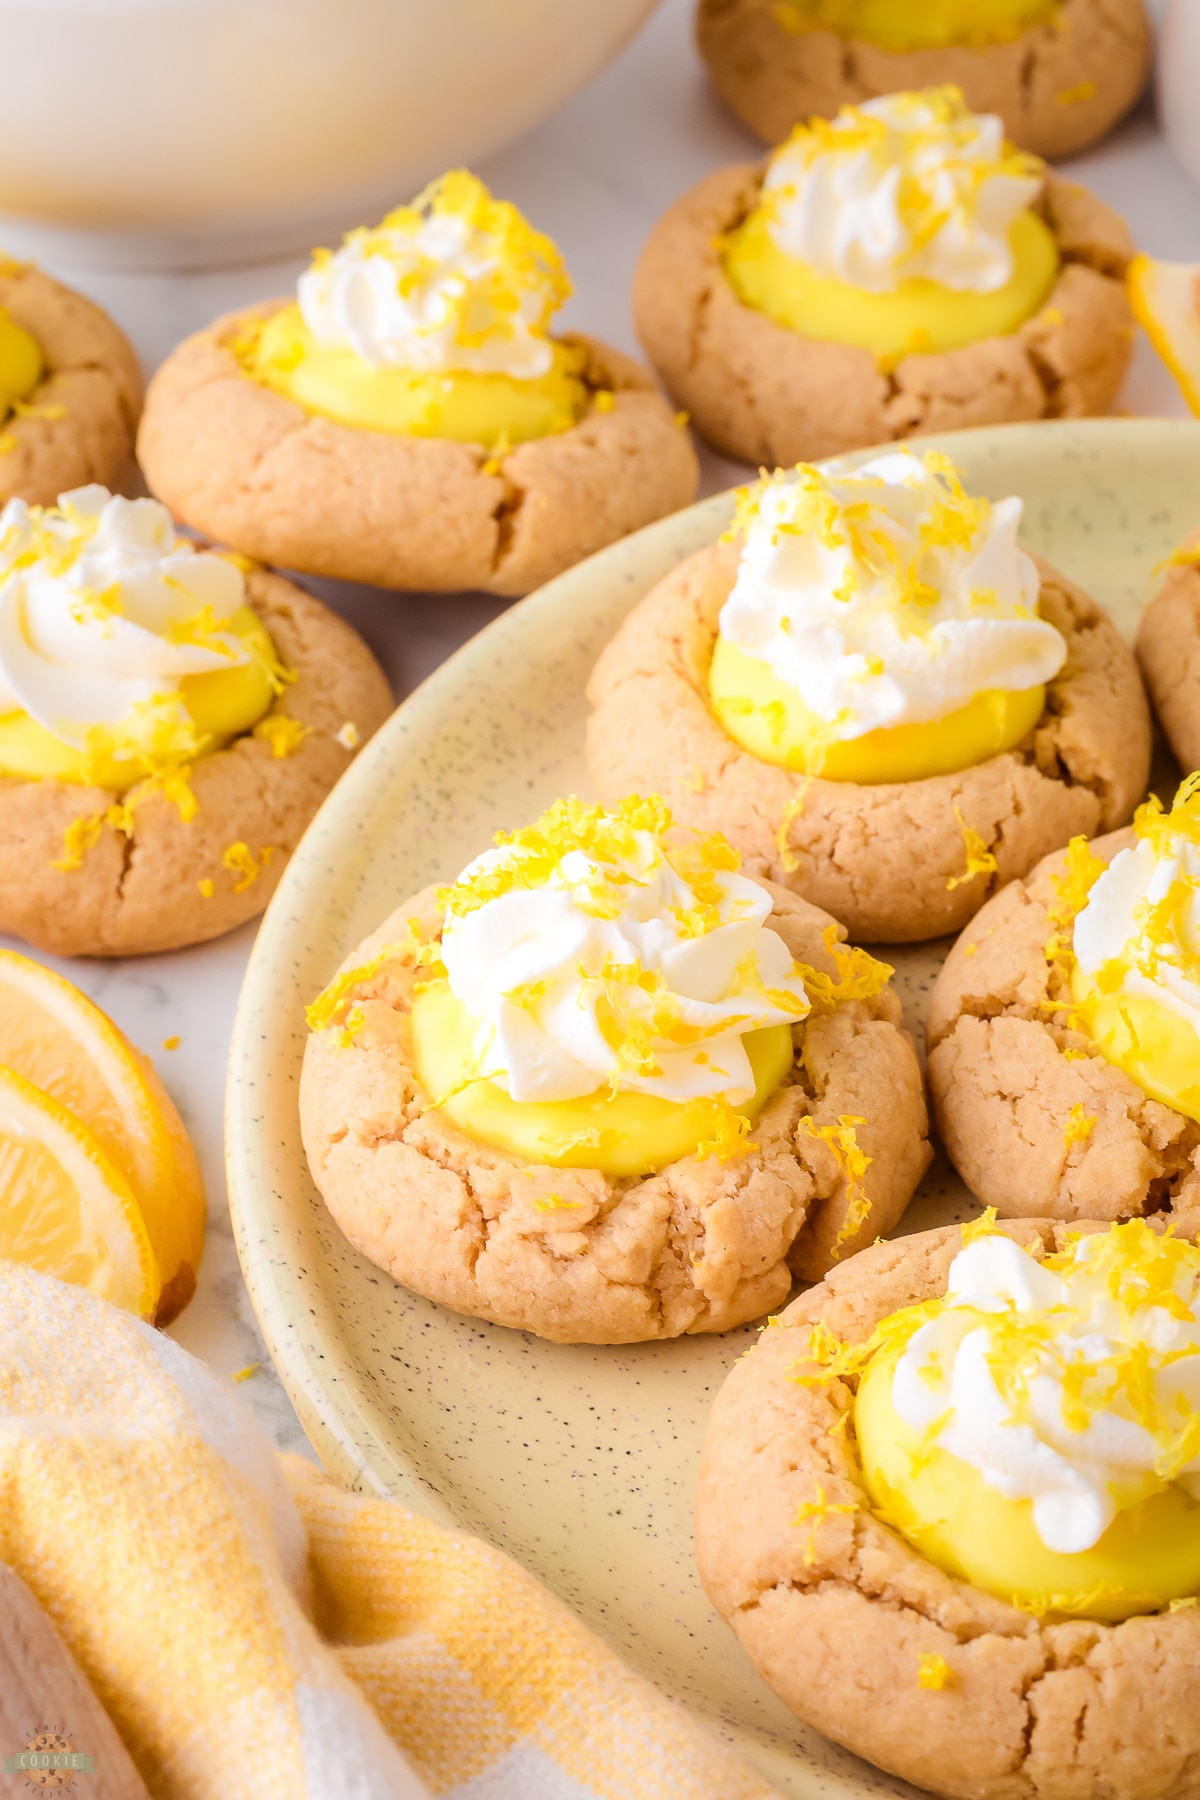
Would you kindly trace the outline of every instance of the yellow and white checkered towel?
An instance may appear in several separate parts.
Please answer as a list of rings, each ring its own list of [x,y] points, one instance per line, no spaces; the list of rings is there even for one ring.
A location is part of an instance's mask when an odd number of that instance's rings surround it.
[[[769,1787],[595,1640],[555,1599],[501,1553],[384,1502],[348,1495],[300,1458],[278,1459],[233,1394],[167,1337],[75,1288],[0,1262],[0,1558],[16,1569],[51,1616],[107,1708],[154,1795],[189,1800],[425,1800],[771,1800]]]

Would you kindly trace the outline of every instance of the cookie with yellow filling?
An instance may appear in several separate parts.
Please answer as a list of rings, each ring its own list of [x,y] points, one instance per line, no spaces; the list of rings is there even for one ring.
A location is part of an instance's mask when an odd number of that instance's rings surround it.
[[[97,305],[33,265],[0,257],[0,505],[15,497],[37,505],[52,505],[60,493],[93,481],[111,488],[125,488],[135,478],[134,442],[142,401],[142,380],[136,354],[121,329]]]
[[[746,125],[767,142],[777,142],[800,120],[902,89],[949,82],[959,85],[973,109],[998,113],[1014,142],[1045,157],[1070,156],[1102,136],[1133,106],[1145,83],[1150,60],[1150,28],[1143,0],[698,0],[698,44],[717,92]]]
[[[522,594],[599,548],[692,500],[699,470],[685,427],[642,367],[594,339],[549,329],[571,286],[555,246],[466,171],[456,170],[371,230],[352,231],[337,252],[319,252],[292,300],[277,300],[219,320],[175,349],[151,382],[138,452],[149,486],[181,519],[252,556],[304,571],[401,589]]]
[[[317,805],[391,707],[385,678],[361,638],[321,604],[279,576],[178,539],[167,510],[153,500],[126,501],[95,485],[66,493],[52,510],[10,501],[0,518],[0,928],[58,954],[123,955],[174,948],[214,937],[260,912]]]
[[[1075,834],[1123,824],[1146,789],[1150,751],[1149,715],[1133,657],[1102,610],[1064,577],[1018,547],[1019,500],[990,503],[967,492],[946,458],[899,449],[861,464],[780,471],[740,494],[727,538],[687,558],[633,608],[590,677],[587,755],[593,779],[603,800],[637,787],[662,791],[681,821],[728,835],[752,872],[790,888],[843,921],[855,939],[897,943],[960,929],[990,894]]]
[[[355,950],[312,1008],[301,1086],[301,1129],[312,1175],[335,1219],[357,1248],[404,1285],[457,1310],[559,1341],[621,1343],[724,1330],[762,1314],[785,1297],[795,1274],[810,1280],[898,1218],[929,1161],[921,1076],[884,964],[844,945],[842,927],[793,895],[743,877],[728,843],[675,828],[662,801],[627,799],[610,811],[562,801],[532,825],[502,837],[447,887],[408,900]]]
[[[1195,1413],[1196,1253],[1194,1246],[1133,1225],[1038,1220],[997,1228],[985,1219],[867,1248],[791,1304],[728,1374],[709,1423],[699,1477],[695,1530],[699,1570],[710,1599],[766,1682],[798,1718],[891,1774],[950,1800],[999,1795],[1055,1800],[1102,1792],[1118,1800],[1187,1800],[1200,1747],[1200,1725],[1187,1698],[1200,1648],[1194,1450],[1178,1438]],[[1130,1466],[1115,1474],[1109,1425]],[[1098,1320],[1108,1344],[1080,1333]]]
[[[947,1151],[972,1190],[1004,1216],[1106,1217],[1166,1214],[1190,1234],[1200,1227],[1200,974],[1191,917],[1193,887],[1200,862],[1200,799],[1191,776],[1168,811],[1154,797],[1138,810],[1133,828],[1088,842],[1081,837],[988,902],[954,946],[934,986],[927,1025],[930,1089]]]
[[[1153,710],[1182,769],[1200,769],[1200,534],[1193,534],[1170,559],[1156,590],[1140,615],[1135,651]]]
[[[1133,246],[1123,221],[1093,195],[1005,145],[998,119],[969,113],[955,89],[895,94],[799,128],[762,166],[734,166],[708,176],[667,211],[651,233],[634,278],[634,311],[639,337],[664,384],[715,448],[758,465],[788,464],[923,432],[1107,411],[1130,362],[1134,325],[1123,282]]]

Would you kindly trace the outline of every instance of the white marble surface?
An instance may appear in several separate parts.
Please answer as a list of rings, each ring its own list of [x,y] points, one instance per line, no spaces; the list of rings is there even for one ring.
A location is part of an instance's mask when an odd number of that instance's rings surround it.
[[[640,244],[656,215],[686,187],[716,166],[754,154],[757,148],[716,104],[706,87],[689,35],[692,0],[665,0],[655,18],[615,65],[541,128],[479,170],[497,191],[515,201],[560,243],[576,286],[564,320],[636,352],[626,296]],[[155,1061],[194,1138],[209,1188],[209,1237],[197,1295],[171,1333],[223,1375],[260,1365],[240,1391],[280,1447],[306,1449],[298,1422],[262,1348],[233,1249],[223,1177],[222,1121],[225,1060],[239,984],[255,928],[249,925],[217,943],[177,954],[113,963],[55,963],[85,989]],[[297,259],[183,275],[127,275],[47,263],[59,274],[107,306],[130,334],[148,371],[184,336],[223,310],[289,288],[302,263]],[[1200,260],[1200,192],[1190,186],[1162,140],[1149,101],[1108,143],[1072,164],[1072,171],[1127,215],[1144,250],[1180,260]],[[384,662],[400,699],[503,604],[481,596],[395,596],[328,583],[311,583],[360,628]],[[1119,405],[1129,413],[1180,414],[1185,410],[1169,376],[1143,340]],[[745,477],[742,466],[705,454],[705,492]],[[168,1053],[162,1041],[176,1034],[180,1047]]]

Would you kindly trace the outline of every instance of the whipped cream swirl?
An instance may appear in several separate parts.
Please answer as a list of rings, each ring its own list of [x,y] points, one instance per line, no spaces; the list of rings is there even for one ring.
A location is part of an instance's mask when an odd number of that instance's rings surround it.
[[[553,346],[546,333],[549,320],[571,291],[555,245],[531,227],[511,204],[494,200],[483,183],[464,171],[455,171],[432,184],[412,205],[395,209],[378,228],[352,231],[336,253],[321,252],[297,283],[300,312],[315,342],[324,349],[351,349],[370,366],[430,373],[490,373],[530,379],[547,374],[553,363]]]
[[[244,602],[244,577],[231,563],[178,537],[168,508],[153,500],[118,498],[97,484],[62,494],[57,509],[41,509],[14,498],[0,511],[0,714],[23,710],[62,742],[86,751],[97,729],[126,727],[138,714],[174,701],[182,718],[179,684],[184,677],[246,663],[249,654],[235,632],[221,629]]]
[[[903,281],[923,277],[955,291],[986,293],[1003,288],[1013,276],[1014,262],[1009,235],[1016,218],[1036,199],[1044,180],[1038,160],[1006,149],[1002,120],[993,114],[970,114],[956,88],[891,95],[843,109],[832,122],[818,120],[799,126],[772,158],[762,187],[770,234],[778,249],[820,273],[874,294],[894,291]]]
[[[1084,1552],[1096,1543],[1118,1512],[1175,1481],[1200,1497],[1200,1447],[1195,1426],[1200,1409],[1200,1253],[1182,1241],[1158,1237],[1140,1219],[1082,1239],[1046,1267],[1002,1234],[981,1236],[964,1248],[951,1264],[945,1307],[915,1332],[895,1368],[892,1392],[894,1410],[909,1427],[978,1471],[989,1486],[1011,1500],[1030,1499],[1036,1531],[1051,1551]]]
[[[989,688],[1019,692],[1049,680],[1066,661],[1066,644],[1056,628],[1035,616],[1040,581],[1033,560],[1016,545],[1023,504],[1015,497],[992,503],[966,495],[952,466],[936,452],[922,458],[900,450],[880,456],[854,470],[805,466],[746,491],[737,522],[745,537],[735,584],[720,613],[719,633],[748,656],[766,663],[828,727],[831,740],[854,739],[876,729],[943,718]]]
[[[1092,985],[1101,985],[1104,991],[1150,999],[1181,1017],[1200,1034],[1200,778],[1192,776],[1183,785],[1170,814],[1148,804],[1135,817],[1136,843],[1116,855],[1092,886],[1086,903],[1074,920],[1073,947],[1077,967]]]
[[[475,859],[449,891],[441,952],[451,990],[477,1023],[474,1074],[497,1082],[517,1101],[569,1100],[609,1089],[652,1094],[673,1102],[714,1095],[735,1105],[751,1098],[756,1085],[741,1035],[756,1028],[800,1020],[810,1011],[805,987],[781,938],[764,924],[772,908],[766,890],[737,872],[739,859],[724,840],[670,832],[670,816],[660,802],[631,800],[610,814],[576,801],[560,802],[538,822]]]

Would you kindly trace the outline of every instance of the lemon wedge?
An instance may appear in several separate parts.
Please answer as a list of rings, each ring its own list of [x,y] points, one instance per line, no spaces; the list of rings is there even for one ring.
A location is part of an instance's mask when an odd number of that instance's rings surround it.
[[[1160,261],[1139,253],[1129,267],[1127,279],[1130,302],[1135,315],[1178,384],[1191,411],[1200,416],[1200,265]]]
[[[161,1292],[158,1268],[142,1216],[130,1186],[105,1153],[96,1135],[61,1103],[7,1067],[0,1069],[0,1255],[81,1286],[144,1318],[153,1318]]]
[[[133,1194],[155,1255],[161,1281],[156,1322],[165,1324],[181,1310],[194,1291],[205,1231],[205,1192],[196,1156],[177,1111],[149,1061],[90,1000],[64,978],[16,952],[0,951],[0,1061],[77,1116]]]

